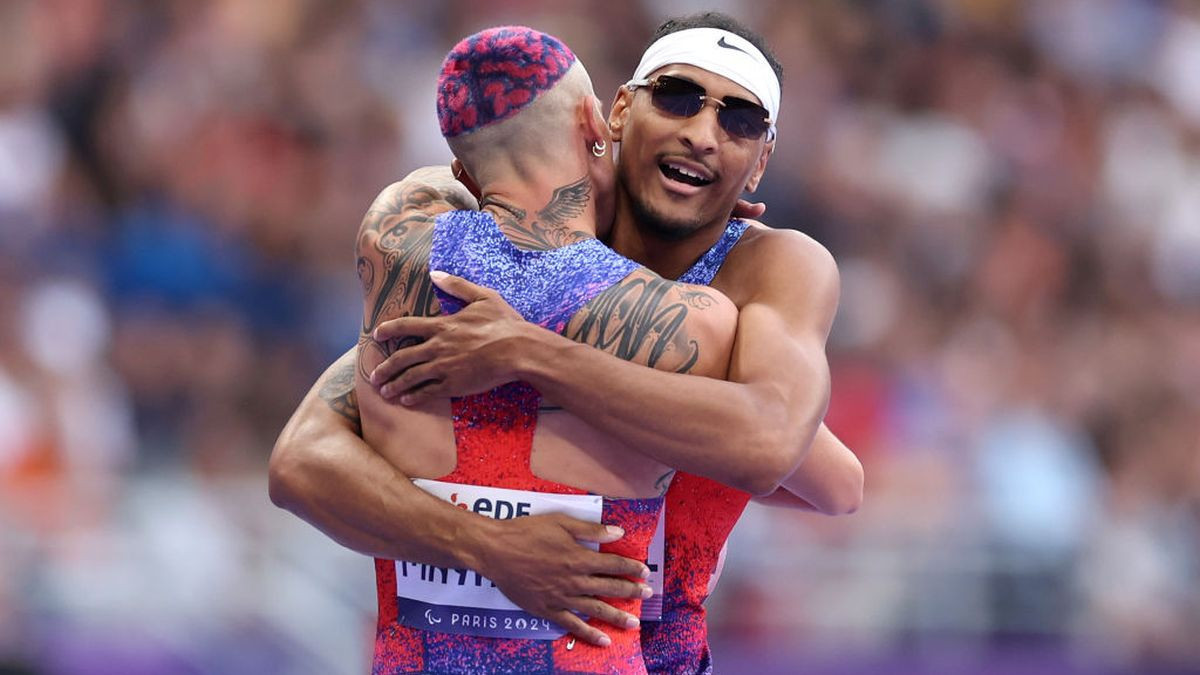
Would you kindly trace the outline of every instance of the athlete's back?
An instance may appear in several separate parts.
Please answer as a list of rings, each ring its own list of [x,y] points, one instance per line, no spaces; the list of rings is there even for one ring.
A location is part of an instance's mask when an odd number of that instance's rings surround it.
[[[579,275],[582,265],[602,265],[609,279],[606,289],[593,289],[579,310],[546,318],[546,328],[571,335],[585,335],[607,352],[655,368],[724,378],[736,323],[736,310],[722,294],[706,287],[667,281],[611,252],[596,240],[584,237],[566,247],[536,251],[512,247],[507,260],[493,260],[491,270],[506,274],[513,284],[528,284],[534,275],[546,285],[538,290],[513,285],[528,304],[545,306],[547,296],[555,295],[555,308],[571,304],[562,298],[569,292],[589,293],[582,285],[604,274]],[[434,400],[415,408],[385,402],[367,379],[372,369],[400,345],[375,343],[369,333],[381,321],[404,316],[431,316],[442,312],[429,273],[439,217],[467,204],[459,188],[426,172],[386,188],[372,206],[360,229],[358,265],[365,292],[365,316],[360,344],[357,390],[366,440],[406,474],[416,478],[439,478],[451,473],[458,464],[449,400]],[[613,497],[659,496],[665,486],[659,479],[671,469],[622,444],[563,410],[554,410],[539,417],[530,460],[532,472],[540,478]],[[514,224],[479,212],[474,224],[477,232],[493,228],[497,238]],[[558,268],[527,262],[543,256],[558,256]],[[489,279],[469,278],[475,270],[447,269],[478,283]],[[462,240],[444,243],[447,249],[461,244]],[[453,255],[443,255],[442,263],[452,263]],[[554,408],[553,402],[544,402],[543,411]]]
[[[665,282],[611,251],[595,239],[596,223],[611,215],[615,167],[607,150],[610,135],[586,71],[566,46],[551,36],[524,27],[499,27],[464,38],[447,56],[439,78],[437,106],[442,132],[461,165],[463,180],[478,186],[482,211],[453,210],[422,185],[382,196],[360,230],[358,269],[364,288],[364,318],[357,385],[365,439],[427,491],[478,513],[504,518],[556,511],[621,528],[626,534],[601,550],[645,561],[662,502],[662,479],[670,470],[562,413],[539,429],[540,392],[515,381],[483,393],[415,409],[387,405],[362,377],[391,350],[365,338],[380,320],[457,311],[461,303],[432,291],[430,270],[451,273],[494,290],[525,319],[551,330],[586,334],[583,323],[608,325],[617,335],[658,337],[653,340],[616,340],[610,352],[646,364],[724,376],[736,326],[736,312],[727,299],[717,296],[669,320],[648,309],[674,295],[680,307],[706,290]],[[376,573],[380,607],[375,666],[381,672],[645,672],[638,631],[605,629],[612,643],[606,650],[576,643],[543,621],[522,613],[485,580],[467,570],[447,570],[377,559]],[[637,615],[641,600],[616,600],[615,608]],[[658,344],[679,346],[665,358]]]
[[[503,226],[491,213],[455,210],[449,200],[434,199],[435,188],[412,181],[386,189],[365,219],[359,238],[359,271],[364,284],[365,319],[357,386],[365,438],[397,467],[414,478],[437,478],[419,483],[434,494],[494,517],[518,517],[521,508],[555,510],[564,499],[537,496],[557,492],[594,505],[588,516],[624,529],[626,536],[602,550],[644,561],[661,510],[665,468],[562,411],[551,413],[549,425],[539,421],[540,393],[517,381],[485,393],[412,409],[384,402],[364,377],[395,345],[377,345],[367,336],[379,321],[406,315],[429,315],[457,309],[455,299],[430,291],[429,270],[434,267],[495,288],[526,318],[552,330],[585,336],[601,330],[627,339],[610,339],[608,351],[645,364],[724,377],[737,315],[726,298],[702,288],[662,280],[582,233],[566,246],[520,250],[505,235],[536,227],[502,218]],[[607,650],[578,644],[547,624],[507,609],[480,577],[472,584],[467,571],[433,570],[378,559],[376,567],[380,612],[376,644],[376,668],[384,672],[470,672],[465,664],[525,672],[641,672],[644,667],[638,632],[604,628],[613,642]],[[640,600],[613,600],[614,607],[638,615]],[[587,498],[586,493],[655,499]],[[510,491],[472,489],[478,485]]]

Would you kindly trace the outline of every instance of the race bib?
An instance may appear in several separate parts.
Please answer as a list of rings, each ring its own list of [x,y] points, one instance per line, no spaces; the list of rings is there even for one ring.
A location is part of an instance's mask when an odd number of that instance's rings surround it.
[[[399,622],[408,627],[447,633],[489,637],[553,640],[567,632],[549,621],[525,612],[505,597],[491,581],[469,569],[447,568],[396,560],[396,570]],[[585,521],[600,523],[603,509],[603,497],[596,495],[570,495],[533,492],[459,484],[416,478],[414,484],[429,493],[466,510],[498,519],[506,519],[529,515],[560,513]],[[596,543],[586,543],[591,549],[599,548]]]
[[[653,596],[643,602],[640,617],[640,621],[660,621],[662,617],[664,581],[665,572],[664,567],[666,505],[660,511],[658,522],[648,552],[647,565],[650,571],[646,582],[653,590]]]

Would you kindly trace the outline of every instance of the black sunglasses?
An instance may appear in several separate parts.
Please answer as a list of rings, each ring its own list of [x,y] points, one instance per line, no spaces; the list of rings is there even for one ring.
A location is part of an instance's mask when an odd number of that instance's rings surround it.
[[[757,140],[771,129],[772,122],[766,109],[751,101],[737,97],[727,96],[720,99],[708,96],[705,88],[689,80],[667,75],[661,75],[651,80],[636,80],[626,83],[630,88],[649,87],[651,91],[651,101],[658,110],[679,117],[693,117],[705,107],[707,101],[712,101],[717,107],[718,123],[729,135],[744,139]]]

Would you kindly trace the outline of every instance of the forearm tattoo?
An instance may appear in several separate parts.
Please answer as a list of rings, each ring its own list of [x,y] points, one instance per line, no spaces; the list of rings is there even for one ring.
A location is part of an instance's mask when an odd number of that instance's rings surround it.
[[[652,368],[658,365],[665,355],[670,354],[677,361],[671,368],[677,372],[688,373],[698,360],[700,347],[697,341],[687,336],[685,324],[691,308],[701,309],[712,304],[713,299],[702,291],[684,291],[684,301],[669,301],[668,295],[676,283],[659,278],[644,278],[635,276],[610,287],[587,304],[580,314],[581,320],[573,320],[563,334],[570,339],[593,346],[626,360],[639,360],[639,354],[644,354],[644,363]]]
[[[367,303],[359,343],[359,371],[365,379],[369,376],[364,355],[372,352],[375,363],[403,347],[420,341],[414,338],[402,338],[377,344],[370,335],[381,320],[402,316],[432,316],[441,312],[429,274],[429,259],[436,215],[468,205],[461,199],[450,200],[439,187],[422,180],[393,185],[382,193],[365,216],[359,232],[357,271]],[[700,345],[685,332],[689,311],[706,309],[714,300],[702,290],[681,289],[672,293],[677,284],[661,279],[635,276],[607,289],[589,303],[563,333],[573,340],[592,345],[624,359],[687,373],[699,359]],[[591,198],[591,186],[587,176],[556,188],[547,204],[532,218],[524,208],[486,197],[479,206],[500,206],[501,227],[516,245],[531,250],[546,250],[564,246],[589,236],[568,224],[584,212]]]
[[[353,431],[361,437],[362,432],[359,407],[355,390],[355,368],[352,362],[346,361],[339,363],[333,367],[318,389],[318,395],[335,412],[351,422]]]
[[[512,217],[501,217],[501,225],[505,233],[516,246],[528,250],[548,250],[562,247],[589,237],[586,233],[570,227],[566,224],[582,214],[591,198],[591,182],[586,176],[574,182],[556,188],[550,200],[536,215],[535,219],[529,221],[527,211],[505,201],[492,197],[485,197],[480,204],[481,208],[490,205],[497,206],[509,213]]]

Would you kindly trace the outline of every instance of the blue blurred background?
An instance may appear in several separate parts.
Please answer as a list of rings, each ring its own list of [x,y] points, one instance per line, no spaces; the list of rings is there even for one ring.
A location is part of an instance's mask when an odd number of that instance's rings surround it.
[[[804,230],[831,248],[842,269],[843,299],[829,348],[834,386],[828,421],[865,462],[866,505],[855,515],[833,519],[751,507],[735,535],[724,577],[710,607],[719,673],[1200,673],[1200,4],[1187,0],[715,0],[704,7],[726,10],[765,34],[786,68],[779,145],[760,191],[770,224]],[[275,434],[322,367],[355,341],[360,302],[350,251],[360,215],[380,188],[415,167],[449,160],[433,115],[433,82],[441,57],[457,39],[488,24],[526,23],[563,37],[585,61],[605,101],[629,75],[659,20],[702,7],[677,0],[533,1],[9,0],[0,4],[0,673],[366,673],[374,611],[372,565],[268,503],[264,468]]]

